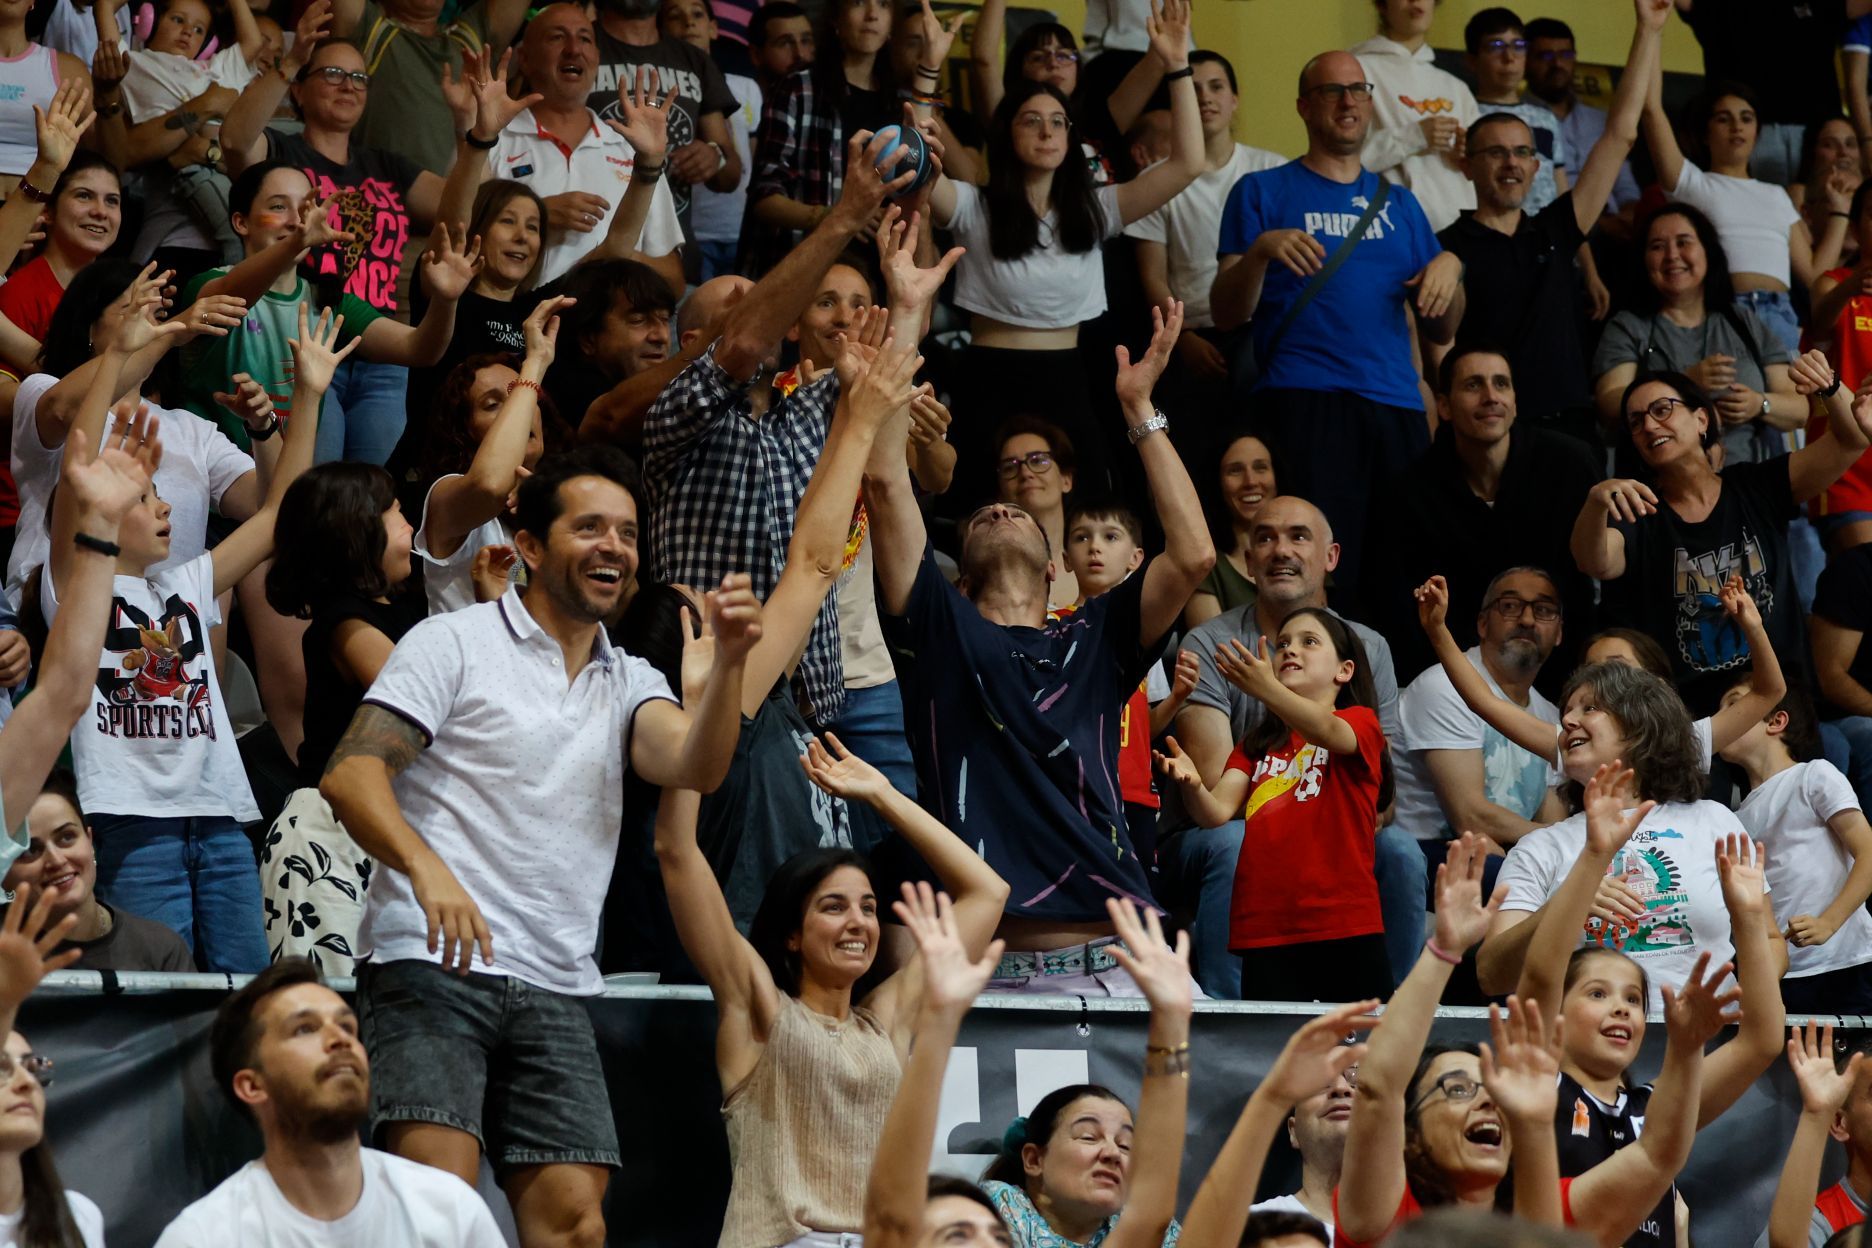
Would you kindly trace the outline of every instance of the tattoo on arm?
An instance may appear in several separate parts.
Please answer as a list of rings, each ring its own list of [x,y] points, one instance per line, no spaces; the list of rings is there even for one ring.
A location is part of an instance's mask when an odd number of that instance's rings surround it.
[[[362,705],[334,750],[325,770],[327,776],[342,762],[353,756],[378,758],[393,777],[411,765],[428,744],[425,734],[415,724],[396,713],[375,705],[367,703]]]

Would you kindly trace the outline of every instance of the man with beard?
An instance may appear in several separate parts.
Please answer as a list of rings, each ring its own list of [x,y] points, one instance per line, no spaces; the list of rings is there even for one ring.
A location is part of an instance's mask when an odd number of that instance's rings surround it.
[[[1195,656],[1199,666],[1198,684],[1176,721],[1177,739],[1210,788],[1219,780],[1234,747],[1265,712],[1260,702],[1220,676],[1215,655],[1231,639],[1256,650],[1263,636],[1272,641],[1286,615],[1302,607],[1326,607],[1326,574],[1342,566],[1342,550],[1326,517],[1307,499],[1284,493],[1264,503],[1255,521],[1248,552],[1249,573],[1257,588],[1257,601],[1211,618],[1186,636],[1181,648]],[[1228,948],[1229,913],[1244,825],[1237,819],[1214,829],[1184,827],[1159,846],[1160,871],[1179,893],[1183,909],[1194,909],[1192,961],[1197,980],[1211,996],[1239,997],[1240,961]],[[1387,826],[1378,830],[1375,866],[1387,935],[1387,952],[1400,979],[1421,948],[1426,881],[1423,857],[1413,838]],[[1390,650],[1384,636],[1360,623],[1346,620],[1366,650],[1377,695],[1379,718],[1388,740],[1396,740],[1398,692]]]
[[[265,1152],[179,1214],[158,1240],[159,1248],[262,1247],[272,1245],[394,1244],[411,1248],[499,1248],[506,1243],[484,1201],[458,1177],[359,1144],[370,1096],[370,1065],[353,1012],[306,958],[286,958],[257,975],[221,1006],[211,1032],[211,1059],[215,1081],[237,1106],[260,1126]]]
[[[1464,703],[1443,666],[1428,668],[1406,688],[1400,700],[1401,737],[1392,741],[1397,777],[1397,826],[1422,841],[1428,863],[1441,863],[1447,842],[1463,831],[1473,831],[1507,847],[1535,828],[1560,821],[1568,813],[1555,790],[1562,780],[1549,761],[1522,749],[1486,723]],[[1464,657],[1484,678],[1493,693],[1558,726],[1558,709],[1532,685],[1561,636],[1563,611],[1559,591],[1549,574],[1536,567],[1514,567],[1499,574],[1488,584],[1475,625],[1480,641]]]
[[[584,999],[603,990],[592,952],[618,845],[626,770],[650,784],[712,791],[728,772],[739,732],[742,676],[748,651],[760,636],[760,607],[743,574],[725,577],[706,602],[704,634],[684,662],[708,664],[706,687],[684,708],[650,664],[612,648],[602,627],[636,573],[638,520],[633,468],[612,448],[589,447],[545,459],[518,489],[514,543],[529,572],[527,588],[417,624],[389,657],[329,763],[321,790],[353,837],[376,861],[360,929],[359,1013],[378,1068],[372,1127],[388,1150],[474,1181],[485,1152],[512,1204],[522,1244],[597,1245],[604,1241],[603,1196],[619,1155],[616,1129],[604,1098],[566,1092],[603,1087],[603,1075]]]
[[[706,52],[685,41],[664,36],[657,22],[660,0],[605,0],[597,6],[597,71],[586,103],[604,119],[619,117],[618,91],[638,82],[640,66],[652,69],[657,95],[676,87],[668,125],[667,179],[687,246],[684,260],[692,278],[699,275],[699,250],[695,245],[690,220],[692,189],[699,182],[718,192],[734,192],[740,184],[741,166],[727,121],[739,106],[720,68]]]
[[[1592,150],[1608,126],[1608,111],[1582,102],[1574,90],[1577,51],[1573,32],[1565,22],[1554,18],[1535,18],[1526,25],[1525,36],[1527,42],[1525,71],[1529,97],[1556,114],[1567,149],[1576,153]],[[1636,204],[1642,195],[1628,160],[1621,162],[1610,198],[1610,206],[1617,211]]]
[[[1254,1204],[1251,1213],[1278,1212],[1301,1214],[1318,1219],[1325,1227],[1327,1243],[1332,1241],[1334,1190],[1340,1181],[1347,1131],[1355,1093],[1357,1065],[1335,1076],[1330,1086],[1296,1104],[1287,1122],[1288,1141],[1301,1158],[1302,1180],[1299,1190]]]

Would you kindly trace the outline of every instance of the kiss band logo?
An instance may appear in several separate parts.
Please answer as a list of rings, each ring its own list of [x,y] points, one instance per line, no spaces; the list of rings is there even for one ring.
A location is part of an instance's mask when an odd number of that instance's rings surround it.
[[[1454,112],[1455,102],[1447,98],[1441,98],[1419,101],[1407,96],[1399,95],[1400,103],[1422,115],[1434,115]]]

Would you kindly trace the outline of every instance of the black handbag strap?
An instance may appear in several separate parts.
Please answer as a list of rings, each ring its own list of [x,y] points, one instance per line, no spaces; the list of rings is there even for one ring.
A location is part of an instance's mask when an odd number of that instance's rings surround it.
[[[1348,236],[1342,240],[1320,271],[1313,276],[1281,319],[1261,356],[1261,366],[1264,371],[1272,360],[1279,346],[1300,315],[1319,293],[1364,237],[1368,227],[1388,200],[1390,182],[1379,176],[1377,190]]]

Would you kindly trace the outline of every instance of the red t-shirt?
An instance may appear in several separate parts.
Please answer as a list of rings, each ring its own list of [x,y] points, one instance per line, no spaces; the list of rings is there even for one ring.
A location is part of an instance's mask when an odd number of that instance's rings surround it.
[[[1827,1222],[1833,1234],[1867,1220],[1863,1211],[1843,1180],[1819,1194],[1816,1203],[1816,1209]]]
[[[1333,1189],[1332,1203],[1334,1219],[1333,1242],[1334,1248],[1367,1248],[1382,1241],[1400,1226],[1421,1216],[1424,1210],[1407,1186],[1392,1224],[1377,1239],[1368,1243],[1353,1240],[1345,1235],[1339,1221],[1338,1206],[1338,1186]],[[1576,1225],[1570,1201],[1570,1188],[1573,1178],[1563,1177],[1560,1181],[1560,1193],[1564,1224],[1570,1227]]]
[[[62,298],[64,290],[46,259],[40,255],[22,266],[0,285],[0,310],[16,327],[43,343],[54,312]]]
[[[1872,296],[1858,295],[1851,298],[1835,325],[1833,357],[1841,383],[1849,391],[1855,390],[1872,369]],[[1864,455],[1836,482],[1808,503],[1809,514],[1815,518],[1852,511],[1872,511],[1872,455]],[[1825,403],[1813,403],[1806,431],[1809,443],[1826,433],[1828,426]],[[1839,281],[1857,281],[1854,269],[1842,268],[1830,271],[1827,276]]]
[[[1245,827],[1231,907],[1230,948],[1245,949],[1342,939],[1383,932],[1383,921],[1374,873],[1374,848],[1385,739],[1375,712],[1364,706],[1334,711],[1357,735],[1358,751],[1340,756],[1307,743],[1291,731],[1284,748],[1250,761],[1237,745],[1226,768],[1249,773],[1252,786],[1242,814]]]

